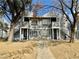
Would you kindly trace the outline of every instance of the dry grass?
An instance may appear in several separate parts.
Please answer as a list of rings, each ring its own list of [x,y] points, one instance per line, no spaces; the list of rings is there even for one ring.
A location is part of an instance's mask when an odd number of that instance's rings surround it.
[[[60,42],[56,43],[58,42],[54,43],[51,43],[50,48],[51,52],[53,53],[56,58],[57,59],[79,59],[79,42],[75,43],[71,43],[63,42],[64,43]]]
[[[11,42],[13,43],[5,42],[0,42],[0,59],[36,59],[36,54],[37,56],[36,52],[37,54],[36,49],[36,48],[38,41],[35,41],[31,40],[33,41],[19,42]],[[68,43],[64,41],[43,41],[47,43],[44,44],[48,44],[48,46],[52,53],[54,55],[56,59],[79,59],[79,42],[73,43]]]
[[[35,51],[35,43],[33,41],[29,41],[27,42],[15,42],[11,43],[5,42],[0,42],[0,59],[35,59],[36,56],[34,55],[36,54]]]

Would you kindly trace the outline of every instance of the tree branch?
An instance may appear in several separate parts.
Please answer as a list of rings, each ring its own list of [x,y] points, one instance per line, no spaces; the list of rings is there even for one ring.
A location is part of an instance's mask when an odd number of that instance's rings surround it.
[[[76,0],[75,3],[76,4],[75,7],[75,12],[76,14],[78,10],[77,6],[78,8],[78,0]]]
[[[64,7],[62,2],[63,0],[62,1],[60,0],[59,1],[61,5],[62,10],[61,11],[65,14],[67,18],[70,23],[71,25],[72,23],[69,17],[64,10]]]
[[[71,3],[71,9],[70,7],[71,11],[73,8],[74,0],[72,0]]]
[[[6,14],[3,15],[7,16],[8,19],[11,23],[11,21],[10,17]]]
[[[65,6],[69,9],[71,8],[62,0],[62,1],[59,0],[61,4],[62,2],[64,5]]]

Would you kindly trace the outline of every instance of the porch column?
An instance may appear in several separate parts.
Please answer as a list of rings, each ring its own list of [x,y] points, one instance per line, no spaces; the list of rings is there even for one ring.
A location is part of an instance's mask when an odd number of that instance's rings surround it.
[[[27,30],[27,40],[29,40],[28,29]]]
[[[77,30],[77,26],[76,27],[75,29],[74,39],[77,40],[78,38],[77,37],[78,37],[78,30]],[[77,24],[76,24],[77,25]]]
[[[22,39],[21,36],[21,27],[20,30],[20,41]]]
[[[54,41],[54,31],[52,27],[52,38]]]
[[[61,41],[61,29],[59,27],[59,38]]]
[[[50,32],[51,36],[51,40],[52,38],[52,28]]]

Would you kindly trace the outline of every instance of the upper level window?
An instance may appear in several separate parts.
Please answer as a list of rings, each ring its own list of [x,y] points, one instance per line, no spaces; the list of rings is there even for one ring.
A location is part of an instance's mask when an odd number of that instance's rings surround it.
[[[51,18],[51,22],[56,22],[56,17],[52,17],[54,18]]]
[[[28,17],[24,17],[24,22],[29,22],[29,18]]]
[[[37,21],[32,21],[31,25],[32,24],[33,25],[37,25]]]

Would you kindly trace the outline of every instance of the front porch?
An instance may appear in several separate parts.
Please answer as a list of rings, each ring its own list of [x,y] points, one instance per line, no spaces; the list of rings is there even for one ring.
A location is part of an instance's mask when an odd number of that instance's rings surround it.
[[[60,32],[59,28],[55,28],[51,29],[48,28],[44,29],[46,28],[33,29],[24,28],[20,28],[20,40],[27,40],[35,38],[45,38],[49,40],[54,40],[52,39],[56,40],[60,39]]]

